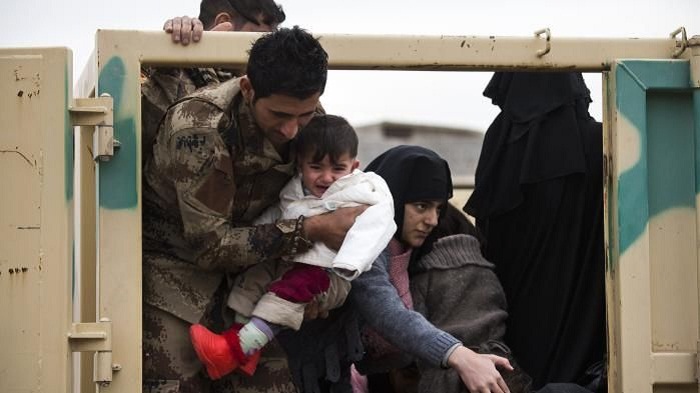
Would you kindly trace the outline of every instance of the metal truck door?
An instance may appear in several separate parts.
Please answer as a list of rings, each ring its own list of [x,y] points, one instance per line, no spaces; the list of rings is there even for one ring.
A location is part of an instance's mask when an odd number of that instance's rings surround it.
[[[73,132],[69,110],[71,99],[72,54],[67,48],[42,48],[38,49],[0,49],[0,166],[0,316],[0,349],[0,392],[12,393],[41,391],[70,392],[71,377],[69,341],[66,336],[72,326],[73,276],[72,220],[73,204]]]
[[[609,384],[611,392],[641,393],[662,392],[698,392],[698,280],[700,205],[700,91],[698,87],[698,74],[690,69],[700,58],[694,55],[693,60],[618,61],[604,76],[607,102],[606,117],[606,151],[609,181],[606,198],[608,213],[607,245],[609,250],[607,272],[609,359]]]

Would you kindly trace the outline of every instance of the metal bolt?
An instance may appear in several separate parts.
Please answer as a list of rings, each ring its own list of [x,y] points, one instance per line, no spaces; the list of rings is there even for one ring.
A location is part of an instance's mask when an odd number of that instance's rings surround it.
[[[27,267],[23,267],[21,268],[22,272],[27,272],[29,269]]]
[[[11,267],[9,270],[10,275],[11,274],[15,273],[14,272],[14,271]]]

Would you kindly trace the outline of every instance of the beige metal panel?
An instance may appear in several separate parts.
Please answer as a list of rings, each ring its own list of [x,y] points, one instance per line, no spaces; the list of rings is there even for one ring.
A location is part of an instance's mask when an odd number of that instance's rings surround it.
[[[640,62],[622,61],[605,75],[607,105],[605,134],[609,194],[606,190],[608,265],[607,271],[608,321],[611,391],[645,393],[698,392],[698,255],[697,208],[700,204],[695,187],[696,175],[692,168],[698,171],[697,149],[692,122],[675,122],[678,116],[687,116],[689,96],[680,93],[660,94],[660,89],[672,89],[691,92],[687,87],[688,62],[648,61]],[[683,167],[674,167],[677,173],[665,173],[659,168],[667,168],[669,161]]]
[[[83,79],[83,89],[88,89],[93,82],[97,96],[110,89],[114,102],[114,128],[115,138],[122,138],[123,145],[110,161],[98,161],[96,180],[97,269],[98,317],[112,320],[112,361],[120,371],[114,371],[111,384],[98,391],[131,393],[141,390],[142,369],[141,256],[141,211],[140,84],[140,55],[135,48],[142,48],[139,42],[113,41],[111,35],[99,30],[96,39],[96,66],[97,74],[93,77],[86,73]],[[114,202],[118,195],[130,194],[135,197],[125,204]]]
[[[80,290],[79,294],[80,322],[91,322],[98,321],[96,298],[97,294],[96,281],[97,274],[96,269],[96,227],[95,176],[96,166],[92,158],[92,138],[95,127],[83,126],[76,135],[76,151],[77,170],[80,176],[79,187],[76,197],[76,205],[79,209],[78,222],[79,231],[76,235],[79,248],[80,256],[76,263],[80,266]],[[82,392],[94,392],[93,371],[94,366],[93,362],[94,352],[82,352],[80,356],[80,387]]]
[[[623,58],[641,58],[648,59],[671,58],[677,46],[677,41],[670,38],[655,39],[617,38],[560,38],[555,35],[550,41],[551,51],[540,58],[536,53],[546,47],[545,38],[529,37],[426,36],[317,34],[328,53],[331,67],[335,69],[454,70],[492,71],[497,70],[512,70],[516,68],[577,70],[582,71],[601,71],[609,69],[614,59]],[[228,65],[243,64],[247,58],[247,51],[254,40],[258,37],[259,33],[240,33],[233,35],[220,32],[205,32],[205,37],[200,43],[186,47],[172,45],[168,36],[160,32],[117,30],[104,30],[99,32],[106,42],[110,42],[110,48],[125,55],[138,57],[143,63],[158,65],[178,65],[195,64]],[[98,57],[103,58],[104,53],[98,53]]]
[[[615,113],[613,109],[614,97],[614,81],[611,73],[607,71],[602,73],[603,126],[604,178],[603,188],[604,212],[604,226],[606,266],[606,280],[605,284],[608,361],[608,392],[621,392],[620,375],[622,365],[618,350],[620,345],[619,340],[620,335],[619,308],[611,305],[617,304],[619,290],[617,286],[616,271],[610,267],[613,256],[619,254],[617,237],[615,232],[610,228],[616,228],[618,224],[616,217],[611,214],[613,198],[615,192],[613,168],[613,140],[614,134],[612,126]]]
[[[42,391],[70,392],[70,357],[66,335],[71,322],[72,211],[71,140],[67,108],[70,101],[71,52],[63,48],[38,48],[34,49],[0,49],[0,122],[3,130],[0,134],[0,183],[2,187],[0,211],[0,313],[4,316],[0,325],[0,391],[10,393]]]

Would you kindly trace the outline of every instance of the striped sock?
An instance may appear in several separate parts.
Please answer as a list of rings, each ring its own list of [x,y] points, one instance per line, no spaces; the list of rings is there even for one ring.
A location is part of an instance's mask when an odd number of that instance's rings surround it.
[[[249,355],[262,348],[272,339],[263,331],[265,329],[260,329],[255,322],[254,320],[263,321],[255,318],[243,326],[239,332],[239,337],[241,348],[245,355]]]

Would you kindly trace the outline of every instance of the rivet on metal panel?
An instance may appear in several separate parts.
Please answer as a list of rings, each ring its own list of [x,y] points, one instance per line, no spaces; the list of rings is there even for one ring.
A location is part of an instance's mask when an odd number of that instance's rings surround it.
[[[672,54],[673,58],[678,58],[685,50],[688,46],[688,41],[686,31],[684,27],[679,27],[679,28],[673,31],[670,35],[670,37],[675,39],[678,34],[681,33],[680,47],[674,51],[673,56]]]
[[[536,52],[536,53],[538,57],[542,57],[548,53],[549,53],[551,49],[551,45],[550,41],[551,37],[551,33],[549,28],[546,28],[535,31],[535,37],[539,37],[540,35],[545,34],[546,45],[545,49],[541,49]]]

